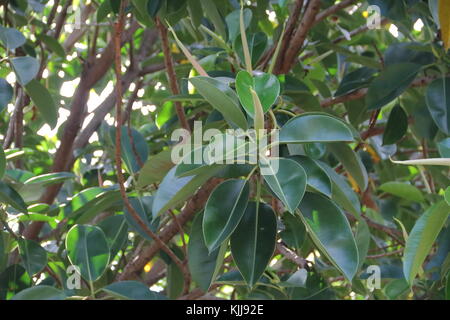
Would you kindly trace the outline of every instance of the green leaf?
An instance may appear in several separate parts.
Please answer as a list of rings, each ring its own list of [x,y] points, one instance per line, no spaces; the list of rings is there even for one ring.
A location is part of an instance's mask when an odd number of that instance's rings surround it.
[[[25,239],[21,239],[18,241],[19,247],[19,251],[25,268],[30,276],[32,276],[37,273],[43,270],[43,269],[47,264],[47,254],[46,250],[41,247],[40,244],[34,241]]]
[[[130,204],[151,231],[156,232],[159,224],[159,219],[155,219],[152,224],[152,215],[151,210],[153,203],[153,197],[149,196],[134,198],[129,199]],[[153,238],[149,236],[139,224],[135,220],[131,215],[125,206],[124,213],[125,219],[130,227],[134,230],[138,232],[142,237],[150,241],[153,241]]]
[[[97,280],[101,276],[108,266],[110,255],[110,249],[103,231],[99,227],[84,225],[75,225],[68,231],[66,238],[66,245],[67,255],[71,264],[79,268],[80,274],[84,279],[90,282]]]
[[[279,233],[283,241],[290,247],[298,249],[301,249],[306,237],[306,230],[304,225],[300,217],[297,213],[292,214],[284,214],[282,217],[282,221],[284,226],[284,230]]]
[[[314,160],[308,157],[298,155],[300,156],[293,156],[289,158],[299,163],[303,167],[307,174],[307,185],[313,189],[317,191],[322,193],[328,197],[331,197],[332,193],[332,186],[330,178],[322,167]]]
[[[235,92],[225,83],[215,79],[202,76],[191,78],[189,80],[203,97],[216,109],[223,115],[225,119],[233,123],[243,129],[247,129],[247,120],[239,105],[239,100]]]
[[[104,291],[108,294],[119,299],[124,300],[166,300],[166,297],[156,292],[152,291],[143,283],[136,281],[120,281],[111,284],[101,289]]]
[[[268,111],[275,102],[280,92],[280,84],[277,77],[271,74],[263,73],[253,76],[246,71],[241,71],[237,74],[236,81],[236,90],[240,101],[247,113],[254,119],[255,113],[253,99],[251,92],[251,89],[255,90],[260,100],[264,113]]]
[[[437,145],[439,152],[440,156],[443,158],[450,158],[450,138],[447,138],[443,140],[438,142]]]
[[[0,112],[10,103],[13,96],[13,89],[11,85],[4,79],[0,77]]]
[[[363,67],[345,75],[340,84],[337,90],[334,95],[336,97],[342,96],[364,87],[368,85],[376,70],[371,68]]]
[[[128,239],[128,224],[123,215],[115,215],[107,218],[99,222],[97,225],[104,233],[106,238],[111,252],[110,256],[112,260],[124,245]]]
[[[3,178],[5,172],[6,164],[6,159],[4,151],[2,146],[0,146],[0,179]]]
[[[138,188],[142,188],[148,185],[161,181],[167,173],[174,165],[171,159],[171,154],[172,150],[168,149],[161,152],[155,155],[151,155],[147,160],[142,168],[139,173],[137,184]]]
[[[367,256],[370,245],[371,237],[370,229],[369,229],[368,225],[364,219],[360,219],[357,226],[356,230],[355,239],[358,250],[358,254],[359,260],[358,265],[358,269],[359,271],[362,267]]]
[[[392,181],[383,184],[378,188],[383,191],[407,200],[416,202],[420,202],[424,201],[424,198],[422,192],[414,186],[408,183],[405,183]]]
[[[275,214],[269,206],[263,203],[258,204],[254,202],[250,202],[247,207],[245,212],[238,226],[231,237],[231,250],[233,258],[239,270],[246,282],[250,287],[254,286],[260,278],[265,270],[271,258],[274,251],[276,239],[276,230],[277,226]]]
[[[416,222],[407,239],[403,259],[403,271],[406,279],[411,286],[414,280],[427,256],[429,254],[433,244],[448,218],[450,211],[450,207],[444,200],[435,204],[425,211],[422,215]]]
[[[360,209],[361,205],[358,197],[351,187],[349,185],[343,176],[337,174],[335,170],[326,164],[320,161],[316,162],[323,168],[330,178],[332,182],[332,199],[347,211],[352,212],[356,216],[360,216]]]
[[[383,291],[384,293],[389,299],[394,300],[398,298],[400,296],[408,291],[409,287],[408,283],[403,279],[395,279],[391,281],[384,287]]]
[[[10,60],[18,81],[22,86],[26,86],[29,82],[35,78],[38,72],[40,67],[39,63],[35,58],[26,56],[27,57],[17,57]]]
[[[23,213],[27,213],[27,207],[24,201],[20,195],[11,187],[9,185],[2,181],[0,181],[0,202],[6,203],[13,207],[15,209]]]
[[[236,38],[240,33],[240,24],[239,26],[240,18],[240,9],[237,9],[228,14],[226,18],[225,18],[228,29],[229,41],[233,44]],[[249,26],[252,19],[252,12],[249,8],[245,8],[243,11],[244,19],[244,24],[246,30]]]
[[[31,279],[27,272],[21,265],[17,264],[13,264],[6,268],[0,275],[0,299],[5,300],[12,297],[16,293],[27,288],[31,285]]]
[[[228,239],[239,223],[246,209],[249,197],[249,185],[247,181],[243,180],[227,180],[216,187],[210,195],[205,207],[203,222],[203,230],[205,243],[210,252],[216,250],[222,243]]]
[[[67,172],[56,172],[58,173],[53,173],[45,174],[33,177],[25,181],[24,184],[39,184],[43,186],[47,186],[52,184],[61,183],[67,180],[73,179],[76,177],[73,173]]]
[[[356,273],[358,268],[359,259],[357,246],[349,223],[341,209],[329,199],[323,196],[312,193],[306,193],[299,207],[301,216],[312,239],[315,244],[337,269],[341,271],[346,278],[351,281]]]
[[[393,144],[397,142],[406,134],[408,127],[408,116],[400,105],[396,105],[392,110],[389,116],[386,128],[383,134],[383,145]]]
[[[12,28],[10,28],[0,27],[0,40],[2,41],[5,46],[7,50],[13,50],[25,44],[26,40],[26,39],[22,33],[16,29]]]
[[[207,247],[205,241],[204,227],[203,227],[205,219],[203,213],[197,215],[193,223],[188,245],[188,265],[193,279],[203,291],[207,292],[212,283],[214,282],[221,267],[227,245],[227,241],[210,251]]]
[[[226,27],[222,17],[214,1],[208,0],[200,0],[202,6],[204,11],[204,13],[208,19],[212,22],[217,33],[219,33],[223,39],[226,39],[227,34],[226,29]]]
[[[11,300],[63,300],[67,297],[64,292],[54,287],[45,285],[37,285],[39,286],[32,287],[21,291],[14,296],[13,296]]]
[[[354,141],[353,135],[349,127],[344,122],[326,114],[309,113],[305,113],[289,120],[281,129],[279,139],[281,143],[299,143],[322,142],[349,141]]]
[[[58,118],[58,112],[52,97],[49,92],[39,81],[35,80],[31,80],[26,84],[25,89],[29,96],[40,112],[42,116],[52,129],[56,126]]]
[[[415,78],[421,67],[422,66],[412,63],[398,63],[385,68],[375,80],[370,84],[366,97],[366,103],[368,107],[368,110],[376,110],[386,105],[399,96],[408,88]]]
[[[147,3],[147,10],[149,14],[152,18],[155,18],[158,12],[162,6],[164,2],[163,0],[148,0]]]
[[[293,160],[281,158],[272,158],[268,159],[261,157],[260,162],[261,172],[266,183],[281,201],[289,212],[293,213],[301,202],[306,189],[307,175],[302,166]]]
[[[66,58],[66,53],[64,48],[63,47],[58,41],[58,40],[53,37],[49,36],[45,34],[40,34],[42,35],[37,35],[37,39],[41,40],[46,46],[47,48],[62,58]]]
[[[445,200],[450,206],[450,187],[447,187],[445,191],[444,198],[445,196]]]
[[[430,83],[426,91],[426,102],[431,115],[433,119],[436,124],[445,134],[450,135],[450,78],[440,78],[442,79],[437,79]]]
[[[257,63],[263,54],[267,46],[268,41],[266,33],[261,32],[251,34],[247,35],[249,52],[251,58],[251,62],[253,66]],[[241,36],[242,35],[238,35],[234,42],[234,48],[241,62],[245,62],[245,58],[242,41]]]
[[[152,207],[152,213],[154,218],[163,212],[180,204],[190,196],[195,193],[198,188],[202,185],[221,168],[211,168],[196,176],[180,177],[176,177],[175,175],[177,167],[173,167],[167,174],[162,181],[155,195]]]
[[[368,184],[368,176],[367,171],[364,165],[361,160],[351,147],[346,144],[340,143],[332,143],[328,144],[328,148],[336,158],[357,183],[361,191],[366,191]]]
[[[136,173],[141,170],[140,161],[143,165],[148,158],[149,150],[147,143],[144,137],[140,132],[133,128],[131,128],[131,138],[128,132],[128,127],[121,127],[121,154],[126,166],[128,172],[132,173]],[[111,126],[110,129],[110,135],[113,145],[115,145],[116,129]],[[132,141],[134,145],[134,150],[133,148]]]

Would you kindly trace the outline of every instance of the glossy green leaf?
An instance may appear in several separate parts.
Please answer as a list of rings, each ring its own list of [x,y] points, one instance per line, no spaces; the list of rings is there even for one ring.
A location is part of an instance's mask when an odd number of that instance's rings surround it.
[[[179,178],[175,176],[177,167],[173,167],[167,174],[162,181],[155,195],[152,207],[152,213],[154,218],[163,212],[178,205],[184,201],[190,196],[196,192],[198,188],[202,185],[212,176],[220,170],[216,168],[212,168],[196,176],[182,177]]]
[[[423,213],[419,219],[416,222],[407,239],[403,259],[403,271],[406,279],[411,286],[414,280],[427,256],[429,254],[433,244],[447,220],[450,213],[450,207],[444,200],[433,205]]]
[[[366,103],[368,107],[368,110],[376,110],[386,105],[399,96],[408,88],[415,78],[421,67],[422,66],[412,63],[398,63],[385,68],[376,79],[374,79],[368,89],[366,97]]]
[[[267,112],[277,99],[280,92],[280,84],[277,77],[273,75],[265,73],[258,74],[253,76],[246,71],[240,71],[236,78],[236,90],[240,101],[246,111],[251,117],[255,117],[255,112],[252,94],[250,93],[252,88],[257,94],[261,103],[264,112]]]
[[[341,271],[346,278],[351,281],[357,272],[359,260],[357,246],[349,223],[341,209],[329,199],[323,196],[312,193],[306,193],[299,207],[302,218],[313,241],[321,251],[337,269]]]
[[[210,252],[216,249],[225,241],[226,241],[237,226],[243,215],[247,206],[250,191],[248,182],[244,180],[227,180],[216,187],[211,194],[206,204],[203,221],[203,230],[205,243]]]
[[[326,114],[309,113],[305,113],[289,120],[281,129],[279,137],[280,143],[299,143],[322,142],[350,141],[354,140],[353,135],[349,127],[344,122]]]
[[[404,199],[411,201],[418,202],[422,202],[424,199],[423,195],[419,189],[409,183],[405,183],[392,181],[383,184],[378,188],[383,191]]]
[[[27,213],[27,207],[24,201],[20,195],[11,187],[9,185],[2,181],[0,181],[0,202],[2,202],[7,204],[11,206],[15,209],[23,213]]]
[[[29,82],[35,78],[39,70],[39,62],[35,58],[26,56],[27,57],[17,57],[11,59],[11,64],[13,68],[16,75],[17,80],[22,86],[26,86]]]
[[[26,40],[26,39],[22,33],[18,30],[13,28],[10,28],[0,27],[0,39],[8,51],[9,50],[13,50],[25,44]]]
[[[73,173],[67,172],[56,172],[58,173],[53,173],[45,174],[33,177],[25,181],[24,184],[38,184],[44,186],[50,185],[52,184],[61,183],[67,180],[73,179],[76,177]]]
[[[430,83],[426,91],[426,102],[431,115],[433,119],[436,124],[445,134],[450,135],[450,78],[440,78],[442,79],[437,79]]]
[[[11,85],[4,79],[0,77],[0,112],[10,103],[13,96],[13,89]]]
[[[354,152],[352,148],[346,144],[342,143],[332,143],[328,144],[328,148],[336,158],[343,166],[356,182],[361,190],[364,191],[367,189],[368,181],[368,176],[367,171],[364,165],[358,155]]]
[[[247,129],[247,120],[239,105],[239,100],[236,94],[227,84],[216,79],[202,76],[191,78],[189,80],[203,97],[228,120],[240,127],[240,128]]]
[[[26,271],[21,265],[17,264],[13,264],[8,267],[2,272],[0,274],[0,299],[3,300],[8,299],[18,292],[27,288],[31,285],[31,278]]]
[[[370,229],[364,219],[360,219],[357,226],[356,230],[355,239],[358,250],[358,254],[359,260],[358,265],[358,269],[359,271],[362,267],[367,256],[370,245],[371,237]]]
[[[330,198],[332,194],[332,186],[330,178],[324,170],[316,161],[308,157],[304,156],[293,156],[289,158],[299,163],[303,167],[306,172],[307,176],[307,185],[313,189],[324,194]]]
[[[249,202],[245,212],[238,226],[231,237],[231,250],[233,258],[239,270],[246,282],[250,287],[254,286],[260,278],[265,270],[273,254],[276,240],[276,231],[277,225],[275,215],[273,211],[268,205],[261,203],[258,205],[254,202]]]
[[[226,31],[226,27],[222,17],[214,1],[206,0],[200,0],[202,6],[204,11],[204,13],[206,16],[213,24],[217,33],[220,34],[223,39],[226,39],[227,32]]]
[[[212,283],[214,282],[221,267],[227,245],[227,241],[212,250],[208,249],[205,242],[204,225],[203,227],[205,219],[203,213],[197,215],[193,223],[188,246],[188,257],[189,269],[193,279],[203,291],[207,292]]]
[[[43,86],[39,81],[35,80],[31,80],[26,84],[25,89],[27,93],[30,97],[33,102],[39,110],[41,115],[50,126],[52,128],[56,127],[58,116],[58,112],[52,97],[46,87]]]
[[[21,239],[18,241],[19,245],[19,250],[22,260],[24,266],[30,276],[32,276],[37,273],[43,270],[47,263],[47,253],[45,249],[40,246],[40,244],[32,240]]]
[[[254,66],[258,61],[261,57],[266,49],[268,41],[266,33],[260,32],[256,32],[258,33],[247,34],[248,46],[252,65]],[[240,61],[245,62],[244,52],[242,44],[242,40],[240,35],[237,36],[234,42],[234,47],[235,51],[239,57]]]
[[[396,105],[392,110],[389,116],[386,128],[383,134],[383,145],[393,144],[397,142],[406,134],[408,127],[408,116],[400,105]]]
[[[356,216],[360,216],[360,211],[361,205],[358,197],[354,191],[350,186],[343,176],[337,174],[335,170],[323,162],[317,160],[317,162],[326,172],[330,178],[332,182],[332,199],[347,211],[352,212]]]
[[[13,296],[11,300],[63,300],[67,297],[64,292],[54,287],[45,285],[40,285],[25,289]]]
[[[71,264],[79,268],[80,274],[87,281],[92,282],[98,279],[104,272],[108,266],[110,255],[110,249],[103,231],[99,227],[84,225],[76,225],[70,229],[66,237],[66,245],[67,255]]]
[[[119,281],[102,288],[102,292],[103,291],[112,296],[121,300],[166,300],[167,298],[159,293],[150,290],[144,283],[136,281]]]
[[[344,95],[366,86],[370,83],[371,78],[372,78],[376,71],[375,69],[363,67],[345,75],[340,84],[337,90],[334,95],[336,97]]]
[[[306,230],[304,225],[300,217],[297,213],[292,214],[284,214],[282,217],[282,221],[284,226],[284,230],[279,233],[282,239],[288,246],[293,248],[300,249],[305,241],[306,235]]]
[[[280,200],[289,212],[293,213],[301,202],[306,189],[307,179],[307,175],[302,166],[293,160],[282,158],[269,158],[271,159],[261,158],[260,161],[261,172],[266,183],[269,187],[276,195]]]

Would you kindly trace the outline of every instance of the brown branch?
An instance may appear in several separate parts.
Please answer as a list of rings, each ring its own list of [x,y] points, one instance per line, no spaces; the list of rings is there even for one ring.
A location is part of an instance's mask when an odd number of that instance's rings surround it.
[[[174,67],[172,55],[170,49],[168,37],[168,32],[167,28],[163,25],[158,17],[156,19],[156,25],[159,31],[161,39],[164,58],[166,69],[170,87],[173,94],[176,95],[180,93],[180,92]],[[175,107],[178,118],[182,127],[190,132],[190,127],[188,122],[181,102],[177,101],[175,103]]]
[[[397,255],[402,253],[405,250],[402,248],[394,251],[393,251],[380,254],[372,255],[370,255],[366,256],[366,259],[375,259],[389,256],[393,255]]]
[[[355,0],[344,0],[332,6],[331,6],[317,14],[317,15],[314,21],[314,24],[316,24],[339,11],[355,3],[361,1]]]
[[[285,53],[283,57],[283,64],[278,73],[284,74],[289,72],[295,62],[298,55],[303,46],[305,40],[309,31],[314,24],[315,19],[320,9],[321,0],[310,0],[300,23],[290,42],[290,44]]]
[[[123,0],[121,3],[118,22],[115,23],[115,34],[114,38],[115,50],[115,64],[116,86],[116,135],[115,140],[116,144],[115,149],[115,160],[117,173],[117,177],[121,196],[127,209],[131,216],[144,231],[148,235],[157,243],[160,245],[162,250],[167,254],[183,273],[185,284],[184,292],[188,292],[189,288],[190,275],[187,267],[163,241],[152,231],[150,229],[134,208],[129,201],[124,184],[125,184],[125,180],[122,171],[121,143],[122,111],[122,92],[121,69],[121,45],[120,41],[124,25],[124,7],[125,3]]]
[[[212,191],[222,180],[222,179],[213,178],[203,185],[199,190],[188,202],[181,212],[177,217],[178,222],[174,221],[164,228],[159,234],[159,238],[165,243],[169,242],[175,235],[179,233],[179,225],[183,226],[185,224],[195,215],[195,213],[203,209],[209,196]],[[158,253],[161,248],[160,243],[154,242],[144,249],[138,258],[132,261],[130,261],[119,276],[118,280],[122,281],[125,280],[136,279],[146,264]]]
[[[287,259],[294,263],[301,268],[305,268],[307,262],[308,261],[300,257],[293,251],[281,243],[277,243],[276,246],[277,251],[281,254]]]

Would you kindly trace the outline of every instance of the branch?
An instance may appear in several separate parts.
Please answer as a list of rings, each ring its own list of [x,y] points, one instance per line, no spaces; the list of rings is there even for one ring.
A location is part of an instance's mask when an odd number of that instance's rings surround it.
[[[308,33],[314,24],[315,18],[319,11],[320,7],[320,0],[310,0],[301,21],[299,26],[296,31],[289,46],[286,51],[284,55],[283,60],[284,61],[279,73],[288,73],[292,67],[302,47]]]
[[[277,251],[281,254],[286,258],[294,263],[301,268],[305,268],[306,265],[308,261],[300,257],[293,251],[281,243],[277,243],[276,246]]]
[[[314,21],[314,24],[316,24],[323,20],[329,16],[335,14],[336,12],[360,1],[356,0],[344,0],[334,5],[329,7],[318,14],[317,15]]]
[[[156,19],[156,25],[159,31],[161,39],[164,58],[166,69],[170,87],[173,94],[176,95],[180,93],[180,92],[174,67],[172,55],[170,49],[168,37],[168,33],[167,28],[163,25],[158,17]],[[190,127],[188,122],[181,102],[177,101],[175,103],[175,107],[178,118],[182,127],[190,132]]]

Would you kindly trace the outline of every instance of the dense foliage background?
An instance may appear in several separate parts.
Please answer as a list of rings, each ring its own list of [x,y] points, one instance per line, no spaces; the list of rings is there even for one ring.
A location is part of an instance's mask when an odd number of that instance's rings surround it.
[[[253,0],[242,3],[237,0],[13,0],[0,2],[0,131],[3,147],[0,152],[0,299],[450,299],[450,228],[449,224],[450,108],[450,1],[441,0],[340,0]],[[225,137],[225,128],[256,128],[280,129],[279,173],[267,175],[261,166],[272,168],[274,159],[261,157],[258,164],[174,165],[170,153],[179,144],[170,137],[176,128],[192,131],[197,120],[206,128],[217,128]]]

